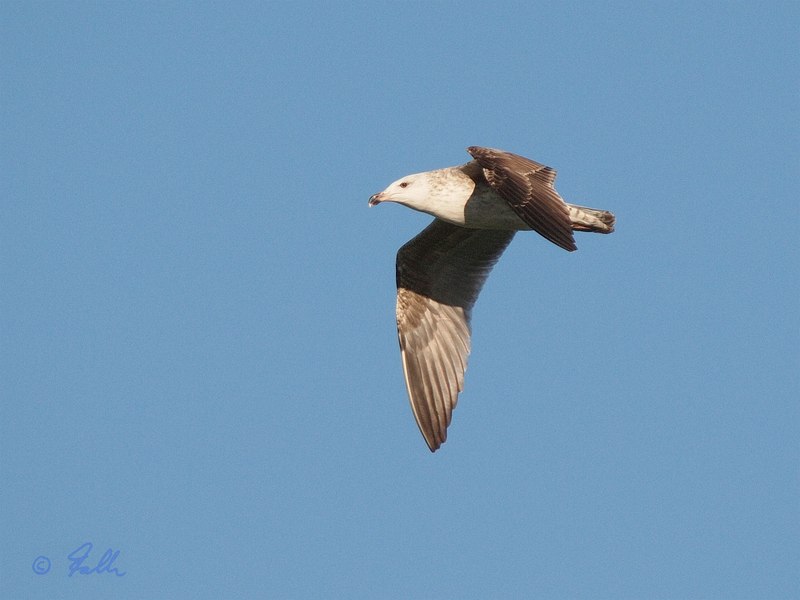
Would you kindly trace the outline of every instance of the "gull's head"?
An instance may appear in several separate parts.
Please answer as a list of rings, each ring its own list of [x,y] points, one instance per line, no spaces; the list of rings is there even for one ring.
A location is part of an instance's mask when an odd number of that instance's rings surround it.
[[[429,179],[426,173],[419,173],[406,176],[390,184],[385,190],[370,197],[369,202],[369,206],[374,206],[382,202],[396,202],[417,210],[424,210],[429,203],[430,191]]]

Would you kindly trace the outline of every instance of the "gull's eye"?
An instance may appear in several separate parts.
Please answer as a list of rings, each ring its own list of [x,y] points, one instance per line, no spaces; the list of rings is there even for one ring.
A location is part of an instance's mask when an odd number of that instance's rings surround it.
[[[405,188],[410,184],[407,182],[401,182],[398,187]]]

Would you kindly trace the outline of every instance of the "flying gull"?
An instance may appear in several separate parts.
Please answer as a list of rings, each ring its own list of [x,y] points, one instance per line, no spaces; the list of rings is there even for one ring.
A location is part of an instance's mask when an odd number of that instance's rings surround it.
[[[524,157],[501,150],[473,146],[467,149],[473,160],[463,165],[409,175],[396,181],[369,199],[369,207],[384,202],[395,202],[434,216],[433,222],[398,250],[396,262],[397,295],[396,318],[404,376],[412,409],[419,428],[430,450],[435,452],[445,441],[448,427],[463,384],[470,346],[470,322],[471,310],[490,271],[517,231],[533,230],[567,251],[577,250],[572,231],[611,233],[614,229],[615,216],[607,211],[567,204],[554,188],[556,170]]]

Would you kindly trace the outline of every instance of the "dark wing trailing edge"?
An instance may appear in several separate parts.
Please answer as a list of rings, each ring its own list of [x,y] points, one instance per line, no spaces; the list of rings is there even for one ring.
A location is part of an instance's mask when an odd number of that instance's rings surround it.
[[[397,328],[405,380],[412,409],[419,428],[432,452],[445,441],[452,413],[462,389],[470,346],[470,322],[471,310],[490,271],[514,236],[513,231],[467,229],[436,219],[418,235],[403,246],[397,253]]]
[[[572,225],[567,206],[554,187],[556,170],[516,154],[495,149],[472,146],[467,149],[482,168],[487,181],[502,198],[506,200],[521,219],[536,232],[557,245],[569,251],[577,250],[572,231]]]

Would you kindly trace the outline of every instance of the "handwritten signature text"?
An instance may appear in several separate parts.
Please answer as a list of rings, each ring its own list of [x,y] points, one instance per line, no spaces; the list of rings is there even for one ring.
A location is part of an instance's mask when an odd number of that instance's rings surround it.
[[[114,574],[119,577],[125,576],[126,572],[120,572],[117,567],[113,566],[120,553],[120,550],[114,551],[108,548],[94,566],[90,566],[83,564],[88,562],[90,552],[92,551],[93,545],[91,542],[86,542],[69,554],[68,558],[70,562],[68,576],[71,577],[76,573],[83,575],[100,574],[105,573]]]

